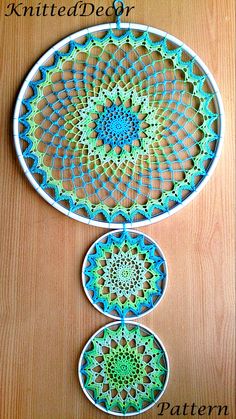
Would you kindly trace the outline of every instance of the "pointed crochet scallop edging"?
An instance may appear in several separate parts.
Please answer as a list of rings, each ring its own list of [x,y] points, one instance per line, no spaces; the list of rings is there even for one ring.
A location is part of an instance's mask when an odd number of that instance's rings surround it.
[[[185,46],[176,45],[165,37],[128,28],[120,31],[110,27],[102,32],[89,33],[80,40],[71,40],[64,51],[55,51],[49,56],[50,60],[39,66],[36,77],[29,81],[27,96],[23,95],[16,123],[22,155],[28,171],[45,194],[50,194],[58,209],[62,208],[75,218],[98,224],[140,224],[166,216],[182,205],[197,191],[208,176],[217,156],[221,135],[221,104],[208,76],[198,65],[198,57],[186,55]]]

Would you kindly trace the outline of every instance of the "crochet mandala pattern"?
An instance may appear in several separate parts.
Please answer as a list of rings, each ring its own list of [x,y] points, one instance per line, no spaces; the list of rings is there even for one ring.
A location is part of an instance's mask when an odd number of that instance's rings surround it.
[[[86,293],[92,303],[106,315],[116,318],[134,318],[147,313],[158,304],[164,292],[166,281],[166,266],[165,261],[156,244],[150,239],[140,233],[126,230],[114,232],[108,234],[103,237],[93,245],[85,259],[83,267],[83,281]]]
[[[84,391],[97,406],[109,412],[125,414],[140,412],[144,409],[149,407],[158,400],[164,390],[167,379],[168,369],[167,359],[163,348],[160,343],[154,335],[138,324],[123,323],[115,323],[117,324],[107,326],[89,341],[82,354],[80,366],[80,377]]]
[[[29,84],[22,102],[19,123],[19,135],[23,156],[39,187],[70,212],[92,221],[123,224],[146,220],[163,215],[183,202],[191,193],[195,191],[210,169],[218,148],[220,116],[218,111],[216,94],[212,89],[207,76],[197,64],[197,60],[185,52],[184,48],[160,36],[136,30],[112,29],[88,34],[70,42],[60,50],[54,50],[50,58],[41,66]]]

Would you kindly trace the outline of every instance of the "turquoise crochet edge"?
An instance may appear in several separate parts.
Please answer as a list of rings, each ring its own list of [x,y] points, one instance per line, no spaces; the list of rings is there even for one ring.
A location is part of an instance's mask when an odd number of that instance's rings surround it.
[[[141,316],[145,314],[155,307],[159,302],[165,290],[167,273],[166,264],[164,259],[160,254],[158,247],[154,242],[149,241],[147,237],[140,233],[126,230],[109,233],[103,238],[92,246],[85,260],[85,266],[83,270],[84,285],[85,289],[94,305],[101,308],[100,311],[109,316],[122,319],[129,319]]]
[[[91,34],[87,35],[87,41],[83,44],[73,41],[69,42],[69,49],[67,53],[56,51],[53,56],[54,60],[54,64],[50,66],[41,66],[39,70],[41,74],[41,79],[29,82],[29,87],[33,90],[33,95],[29,98],[22,101],[26,111],[24,115],[19,118],[19,122],[23,125],[24,129],[20,134],[20,139],[25,141],[28,145],[23,154],[23,158],[30,159],[33,163],[30,169],[31,174],[41,174],[42,180],[40,187],[44,190],[53,190],[54,198],[55,202],[59,203],[63,201],[68,203],[69,209],[73,214],[82,209],[86,212],[88,218],[95,221],[99,216],[103,216],[108,223],[114,223],[120,215],[127,222],[134,223],[139,215],[144,219],[152,220],[156,211],[159,211],[159,215],[170,211],[169,205],[175,201],[176,205],[183,203],[183,192],[189,192],[190,194],[195,191],[207,175],[216,154],[217,146],[212,151],[211,146],[212,142],[216,144],[220,137],[212,128],[213,122],[219,118],[219,114],[214,113],[210,111],[209,106],[211,100],[215,97],[215,93],[206,93],[203,89],[204,82],[207,80],[207,75],[198,76],[194,72],[195,58],[188,62],[182,61],[182,48],[180,47],[169,51],[166,38],[154,43],[147,32],[137,38],[133,35],[132,30],[128,30],[122,35],[116,36],[113,30],[108,30],[104,38],[99,38]],[[174,191],[163,193],[165,201],[161,204],[158,202],[149,203],[148,208],[146,206],[140,207],[135,202],[129,210],[119,208],[115,211],[109,208],[105,209],[98,205],[94,205],[84,200],[77,204],[73,198],[59,191],[57,186],[49,180],[46,172],[40,168],[38,157],[32,153],[32,140],[29,135],[30,127],[29,118],[32,112],[32,102],[37,98],[39,86],[47,80],[48,71],[55,69],[62,58],[68,57],[76,50],[84,50],[89,47],[100,44],[104,45],[108,40],[112,40],[118,47],[128,37],[133,42],[147,45],[148,47],[160,50],[164,53],[165,57],[172,59],[176,65],[184,69],[185,73],[192,82],[196,90],[201,101],[200,106],[201,113],[207,116],[201,128],[202,130],[209,138],[204,144],[204,151],[199,160],[197,170],[193,173],[187,173],[186,178],[178,186]],[[208,160],[212,161],[206,170],[204,166],[204,162]],[[202,177],[196,184],[195,182],[196,177]],[[151,177],[151,172],[147,177]]]
[[[133,323],[121,323],[118,322],[108,325],[96,333],[90,340],[85,347],[82,353],[79,364],[79,371],[80,382],[83,390],[92,403],[102,410],[108,413],[126,415],[141,413],[150,408],[157,402],[165,390],[168,381],[169,371],[169,365],[167,355],[162,345],[154,334],[143,326]]]

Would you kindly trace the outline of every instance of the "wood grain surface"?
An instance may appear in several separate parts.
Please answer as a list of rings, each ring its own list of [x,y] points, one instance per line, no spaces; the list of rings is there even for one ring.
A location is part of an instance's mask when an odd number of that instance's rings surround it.
[[[76,371],[79,354],[89,337],[109,320],[92,307],[83,292],[81,284],[81,265],[87,249],[105,230],[85,225],[67,218],[47,204],[33,189],[22,173],[15,154],[12,131],[12,113],[17,92],[29,69],[48,48],[62,38],[82,28],[109,21],[106,17],[71,18],[49,17],[4,17],[8,0],[2,0],[0,16],[1,30],[1,110],[0,114],[1,176],[1,251],[0,310],[1,314],[0,345],[0,419],[94,419],[107,417],[89,402],[80,389]],[[157,309],[142,319],[142,323],[153,329],[163,341],[169,354],[171,369],[169,385],[162,399],[174,405],[190,404],[194,402],[199,405],[228,405],[231,419],[236,417],[233,409],[234,369],[234,269],[235,191],[234,60],[234,0],[127,0],[127,4],[136,6],[128,20],[153,26],[173,34],[195,50],[213,73],[222,94],[226,116],[225,142],[221,158],[213,176],[205,188],[192,203],[172,217],[142,230],[157,241],[166,255],[169,267],[169,284],[165,298]],[[158,412],[155,406],[142,418],[156,418]],[[95,4],[108,6],[112,2],[95,0]],[[62,1],[54,0],[54,4],[63,5]],[[33,0],[26,5],[39,3]],[[65,5],[74,3],[70,0]]]

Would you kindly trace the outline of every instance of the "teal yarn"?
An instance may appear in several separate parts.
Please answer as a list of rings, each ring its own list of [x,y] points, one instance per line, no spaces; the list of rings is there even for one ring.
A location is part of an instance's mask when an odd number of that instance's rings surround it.
[[[166,286],[167,274],[167,270],[166,263],[163,256],[155,243],[149,238],[138,232],[127,230],[112,232],[104,236],[93,245],[86,256],[83,266],[83,283],[87,296],[95,307],[108,316],[119,319],[134,318],[139,317],[146,314],[158,304],[162,297]]]
[[[220,114],[217,103],[217,95],[213,90],[207,74],[199,68],[197,57],[186,56],[184,47],[176,45],[167,38],[138,30],[110,28],[101,32],[90,33],[69,42],[63,50],[54,50],[49,61],[40,65],[37,76],[28,82],[28,89],[21,103],[21,110],[17,119],[19,130],[19,138],[23,159],[39,188],[70,214],[93,223],[124,224],[150,221],[169,214],[172,210],[182,205],[200,186],[209,173],[217,154],[220,141]]]
[[[117,415],[125,415],[141,413],[154,405],[164,392],[168,379],[169,369],[167,355],[161,343],[151,331],[142,326],[135,323],[125,323],[117,322],[108,325],[96,333],[85,346],[80,359],[79,366],[79,375],[82,388],[85,393],[92,403],[105,412]]]
[[[140,122],[136,116],[124,107],[113,105],[105,108],[104,112],[97,121],[95,130],[97,134],[97,138],[103,141],[104,144],[109,144],[112,148],[119,147],[121,148],[126,145],[132,145],[133,141],[137,140],[139,138]]]

